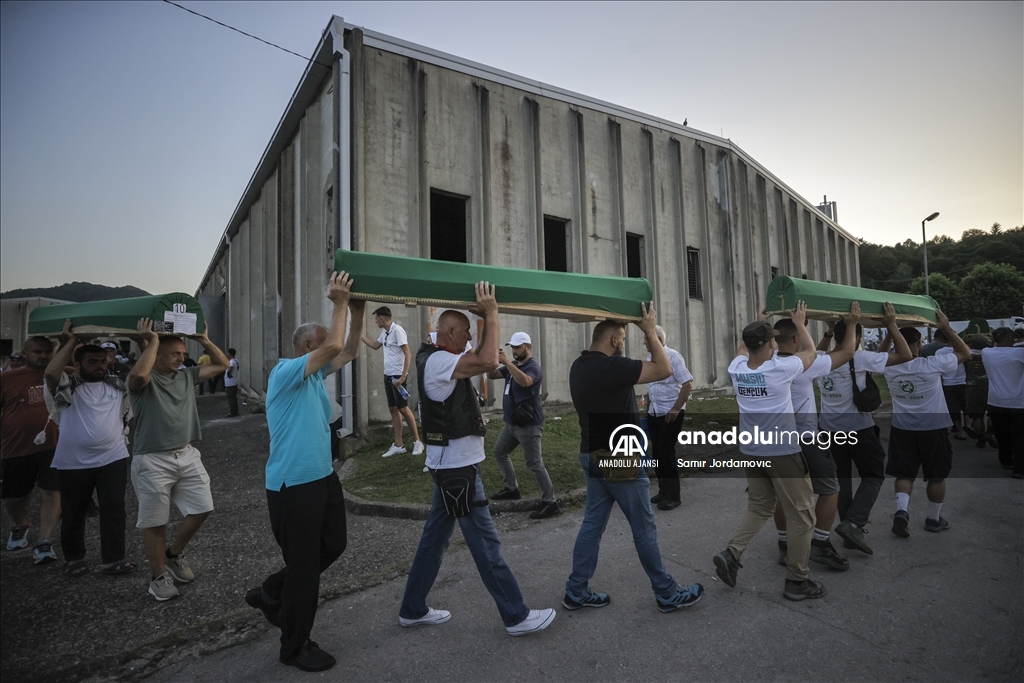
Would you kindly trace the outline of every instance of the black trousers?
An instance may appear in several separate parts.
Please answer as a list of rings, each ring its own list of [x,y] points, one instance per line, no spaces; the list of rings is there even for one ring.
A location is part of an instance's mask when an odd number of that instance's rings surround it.
[[[1024,474],[1024,410],[992,406],[988,406],[989,415],[991,419],[993,433],[999,445],[998,457],[1000,463],[1004,466],[1012,466],[1014,473]]]
[[[86,513],[95,489],[98,498],[102,564],[110,564],[124,559],[126,528],[125,494],[129,467],[129,458],[124,458],[101,467],[58,471],[61,499],[61,548],[65,561],[69,562],[83,559],[86,555],[85,533]]]
[[[684,410],[680,412],[675,422],[667,423],[665,416],[648,416],[648,430],[651,438],[653,455],[657,460],[658,464],[655,470],[659,486],[659,493],[667,500],[680,501],[680,487],[679,472],[675,450],[679,434],[684,423]]]
[[[235,416],[239,415],[237,395],[238,391],[238,386],[225,386],[225,392],[229,407],[229,416]]]
[[[856,431],[858,439],[856,444],[846,443],[841,445],[833,441],[830,449],[836,464],[837,475],[840,489],[837,504],[837,510],[841,520],[847,520],[859,526],[865,525],[878,496],[885,477],[885,465],[886,451],[881,445],[878,426],[874,426]],[[856,492],[852,490],[852,465],[856,465],[861,481]]]
[[[282,630],[280,655],[283,659],[294,656],[309,638],[315,618],[319,596],[320,574],[341,556],[347,545],[346,515],[342,487],[337,475],[333,472],[323,479],[292,487],[284,486],[280,492],[267,490],[267,496],[271,527],[284,559],[286,567],[270,576],[263,582],[263,589],[271,599],[281,603],[280,617]]]

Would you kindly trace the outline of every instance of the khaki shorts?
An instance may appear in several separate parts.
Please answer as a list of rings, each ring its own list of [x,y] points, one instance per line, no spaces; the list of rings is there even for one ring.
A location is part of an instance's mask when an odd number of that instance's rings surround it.
[[[174,503],[183,515],[208,513],[214,510],[209,476],[202,463],[199,450],[189,445],[177,450],[134,455],[131,470],[132,483],[139,501],[139,510],[137,528],[152,528],[166,525],[170,515],[170,502]]]

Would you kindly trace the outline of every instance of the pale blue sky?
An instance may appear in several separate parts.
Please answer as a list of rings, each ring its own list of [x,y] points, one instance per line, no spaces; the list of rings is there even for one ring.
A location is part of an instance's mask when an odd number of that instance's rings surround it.
[[[928,233],[958,237],[964,229],[1024,225],[1024,3],[983,3],[358,3],[181,3],[304,55],[310,55],[333,13],[355,24],[587,95],[729,137],[804,197],[816,203],[825,195],[838,202],[839,223],[852,234],[881,244],[920,238],[920,220],[940,210]],[[2,2],[0,20],[0,290],[83,280],[115,286],[133,284],[154,292],[194,290],[303,70],[303,61],[160,2],[98,3]]]

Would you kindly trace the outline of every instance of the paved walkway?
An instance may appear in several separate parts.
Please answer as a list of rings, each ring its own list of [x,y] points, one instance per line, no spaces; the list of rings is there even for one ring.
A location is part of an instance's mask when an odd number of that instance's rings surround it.
[[[656,512],[662,551],[671,572],[680,583],[702,582],[707,592],[698,606],[668,614],[660,613],[635,554],[627,524],[616,510],[606,531],[594,587],[613,596],[610,607],[569,612],[559,606],[582,510],[503,535],[504,552],[531,608],[558,607],[558,617],[545,632],[521,638],[509,638],[465,548],[447,555],[428,603],[453,612],[450,623],[404,630],[396,623],[405,577],[322,604],[312,638],[340,660],[337,669],[320,674],[304,673],[277,663],[279,630],[273,628],[257,640],[167,667],[152,677],[158,681],[272,681],[336,679],[363,681],[614,681],[657,680],[1020,681],[1024,675],[1024,482],[1004,476],[991,449],[979,452],[963,442],[955,442],[956,473],[965,478],[951,480],[943,513],[953,527],[935,535],[922,530],[927,504],[920,482],[911,503],[911,539],[901,539],[889,533],[893,480],[887,479],[869,527],[874,556],[843,550],[853,565],[845,574],[812,567],[812,576],[824,582],[830,594],[822,600],[793,603],[782,598],[784,568],[778,565],[774,528],[771,521],[747,551],[735,590],[718,582],[710,558],[723,548],[745,507],[744,479],[699,477],[682,481],[683,505],[672,512]]]

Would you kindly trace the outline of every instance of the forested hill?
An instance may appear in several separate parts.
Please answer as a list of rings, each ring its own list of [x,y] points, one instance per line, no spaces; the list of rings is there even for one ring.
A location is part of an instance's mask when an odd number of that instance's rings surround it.
[[[42,297],[75,302],[84,302],[145,296],[150,293],[135,286],[112,287],[85,282],[72,282],[52,287],[15,289],[0,293],[1,299],[19,298]]]

